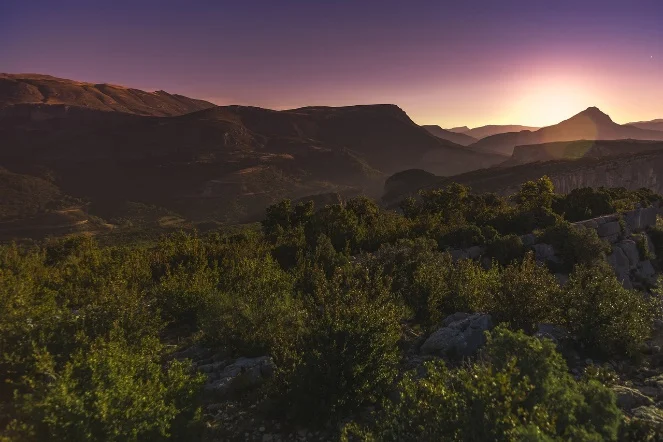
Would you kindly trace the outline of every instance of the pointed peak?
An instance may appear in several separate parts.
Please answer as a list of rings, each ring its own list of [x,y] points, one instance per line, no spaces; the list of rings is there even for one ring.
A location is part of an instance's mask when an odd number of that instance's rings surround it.
[[[590,107],[571,118],[573,120],[579,118],[586,118],[596,122],[613,122],[610,116],[601,111],[598,107]]]

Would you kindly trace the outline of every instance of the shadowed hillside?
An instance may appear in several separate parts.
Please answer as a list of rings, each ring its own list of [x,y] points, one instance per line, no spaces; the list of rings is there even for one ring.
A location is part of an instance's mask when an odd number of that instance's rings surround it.
[[[44,118],[51,112],[60,112],[59,108],[49,108],[50,105],[76,106],[95,110],[121,112],[141,115],[162,116],[173,116],[213,107],[212,103],[162,91],[148,92],[136,89],[107,84],[94,84],[58,78],[46,75],[30,74],[0,74],[0,114],[23,113],[30,112],[37,118]],[[39,106],[35,108],[27,108],[26,104]]]
[[[44,177],[64,193],[92,201],[107,217],[114,217],[106,208],[121,206],[122,202],[131,201],[160,206],[197,221],[211,219],[226,222],[253,220],[260,216],[266,206],[278,200],[331,192],[379,195],[385,176],[404,169],[425,167],[439,175],[452,175],[502,162],[505,158],[496,154],[476,152],[433,136],[417,125],[399,107],[392,105],[357,106],[338,108],[316,107],[279,111],[243,106],[214,107],[175,117],[145,116],[122,112],[111,112],[78,106],[48,105],[50,109],[60,109],[46,118],[35,118],[35,112],[42,112],[44,104],[22,103],[23,112],[5,113],[0,119],[0,136],[5,141],[0,148],[0,164],[13,172]]]

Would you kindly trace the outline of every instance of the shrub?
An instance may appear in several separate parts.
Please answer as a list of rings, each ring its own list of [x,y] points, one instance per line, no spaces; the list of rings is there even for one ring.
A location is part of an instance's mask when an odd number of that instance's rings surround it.
[[[621,415],[610,390],[595,381],[576,382],[568,372],[565,362],[551,341],[528,337],[521,333],[499,328],[492,333],[486,346],[487,362],[449,370],[441,362],[427,363],[424,378],[410,372],[398,385],[399,400],[386,400],[383,410],[376,413],[373,425],[364,428],[355,423],[344,428],[343,439],[348,440],[412,441],[429,440],[472,441],[551,440],[616,440]]]
[[[562,267],[558,270],[571,271],[575,265],[591,265],[596,262],[604,260],[606,254],[610,252],[610,247],[608,243],[600,239],[594,229],[590,229],[579,226],[575,226],[565,222],[562,222],[548,228],[543,232],[542,241],[552,245],[562,261]]]
[[[209,302],[202,314],[201,327],[208,339],[216,345],[223,345],[243,354],[272,354],[276,357],[298,336],[301,329],[301,307],[293,295],[293,282],[291,277],[283,271],[273,259],[268,257],[261,259],[243,259],[233,263],[232,267],[227,268],[228,273],[223,275],[217,292],[211,295]]]
[[[500,265],[507,265],[514,261],[523,259],[526,250],[520,237],[512,234],[513,235],[499,236],[488,243],[486,251],[486,256],[490,257],[497,261]]]
[[[490,312],[498,322],[507,322],[515,329],[523,329],[529,332],[534,331],[539,323],[554,321],[558,314],[558,299],[560,292],[559,284],[553,275],[544,267],[536,263],[531,253],[520,263],[513,263],[499,272],[499,283],[494,286],[492,291],[487,294],[476,307],[480,311]]]
[[[571,222],[582,221],[604,215],[615,213],[617,210],[613,204],[611,195],[602,188],[597,189],[591,188],[580,188],[572,190],[569,194],[557,198],[553,205],[554,211],[560,215],[564,215],[565,219]]]
[[[485,241],[481,229],[475,225],[470,224],[458,227],[445,234],[439,239],[438,244],[441,249],[443,249],[447,247],[458,248],[462,249],[477,245],[482,245]]]
[[[457,312],[473,311],[484,307],[484,300],[486,296],[494,291],[493,289],[496,284],[496,271],[484,271],[478,262],[467,259],[460,260],[453,262],[449,254],[437,255],[437,258],[424,263],[415,271],[412,286],[405,299],[406,303],[412,308],[415,314],[415,320],[426,326],[432,326],[438,323],[447,315]]]
[[[660,301],[654,297],[646,297],[637,291],[625,289],[617,279],[611,267],[603,262],[592,266],[578,266],[570,276],[568,283],[564,286],[564,317],[566,326],[587,350],[607,356],[624,355],[635,355],[640,344],[649,337],[655,315],[660,312]]]
[[[164,440],[190,433],[193,429],[190,425],[196,417],[196,397],[203,381],[202,375],[192,376],[184,363],[174,362],[164,371],[159,360],[161,345],[154,339],[146,340],[133,348],[121,337],[108,341],[101,339],[94,341],[88,349],[81,348],[61,367],[57,366],[49,353],[37,350],[37,374],[25,381],[26,393],[17,393],[15,402],[17,418],[10,423],[7,434],[20,439],[88,441],[119,441]]]
[[[300,358],[292,370],[283,374],[284,379],[279,406],[281,410],[288,412],[299,422],[307,424],[323,424],[330,419],[335,420],[355,411],[365,403],[374,401],[384,393],[396,376],[399,357],[398,343],[400,336],[399,320],[403,311],[393,302],[388,290],[378,282],[356,276],[348,278],[344,275],[338,274],[320,288],[315,298],[321,303],[308,310],[311,315],[309,324],[300,346]]]

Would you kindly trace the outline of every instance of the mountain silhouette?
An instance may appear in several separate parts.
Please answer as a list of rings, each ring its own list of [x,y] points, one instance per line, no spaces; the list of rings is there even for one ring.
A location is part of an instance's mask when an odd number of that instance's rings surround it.
[[[607,114],[595,107],[590,107],[584,111],[558,124],[542,128],[536,131],[524,131],[500,134],[481,139],[471,147],[478,150],[495,152],[508,155],[512,154],[515,146],[579,140],[612,140],[623,139],[646,140],[663,140],[663,132],[641,129],[634,126],[616,124]]]
[[[475,138],[468,135],[462,133],[458,133],[448,130],[443,129],[437,125],[423,125],[422,127],[426,129],[428,132],[441,139],[449,141],[463,146],[467,146],[476,143],[478,140]]]
[[[533,131],[540,129],[537,127],[533,127],[517,125],[487,125],[471,129],[466,126],[449,129],[448,130],[452,132],[462,133],[463,134],[468,135],[479,140],[486,137],[498,134],[512,132],[517,132],[525,130]]]
[[[641,129],[652,130],[663,131],[663,119],[656,119],[656,120],[636,122],[628,123],[629,126],[633,126],[637,127]]]

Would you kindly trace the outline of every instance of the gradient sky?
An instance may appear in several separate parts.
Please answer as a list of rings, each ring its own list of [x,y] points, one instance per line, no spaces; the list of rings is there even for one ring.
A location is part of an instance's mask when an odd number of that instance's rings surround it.
[[[33,72],[98,83],[115,83],[148,90],[161,89],[222,104],[242,104],[281,109],[312,105],[343,105],[393,102],[405,110],[417,123],[443,126],[501,124],[551,125],[590,106],[598,106],[619,122],[663,118],[663,0],[458,0],[454,1],[290,0],[181,1],[155,0],[57,0],[0,0],[0,72]]]

